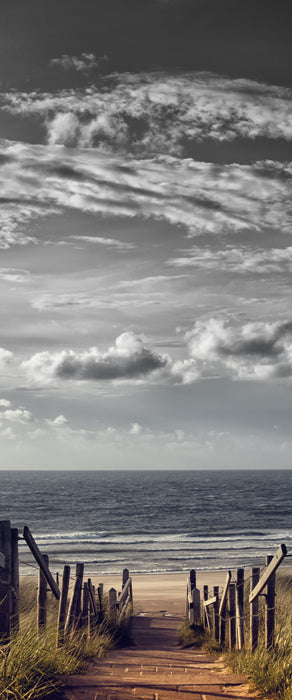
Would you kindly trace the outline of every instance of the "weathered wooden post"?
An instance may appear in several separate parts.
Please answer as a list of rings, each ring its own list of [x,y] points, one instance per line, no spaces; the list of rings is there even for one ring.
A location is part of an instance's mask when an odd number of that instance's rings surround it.
[[[82,563],[76,563],[76,578],[74,586],[72,593],[70,604],[67,616],[65,627],[65,637],[74,629],[76,621],[76,613],[77,605],[80,594],[82,587],[84,564]]]
[[[207,627],[210,633],[211,631],[211,621],[210,614],[208,608],[204,606],[204,626],[206,629]],[[206,601],[208,600],[208,585],[204,585],[203,590],[203,600]]]
[[[112,587],[109,591],[109,614],[110,620],[114,623],[116,622],[116,618],[117,610],[116,606],[117,600],[117,593],[115,589],[113,588]]]
[[[98,615],[99,622],[101,622],[103,618],[103,584],[101,583],[99,583],[98,588],[98,593],[99,611],[99,617]]]
[[[259,612],[259,601],[257,595],[250,604],[250,648],[252,652],[257,648],[258,640],[259,620],[258,616]],[[255,588],[259,581],[260,575],[260,567],[254,567],[251,571],[250,593]]]
[[[88,619],[89,599],[89,594],[88,583],[85,581],[83,584],[82,608],[81,619],[81,625],[88,625]]]
[[[265,648],[268,649],[272,648],[274,645],[274,636],[275,614],[275,571],[273,571],[270,576],[267,585],[267,592],[265,596]],[[266,558],[266,565],[267,567],[272,560],[274,558],[269,554]]]
[[[225,642],[226,621],[225,617],[226,613],[226,607],[228,591],[229,586],[231,578],[231,571],[228,571],[227,573],[225,585],[222,596],[219,609],[220,631],[220,643],[222,646]]]
[[[235,625],[236,620],[235,599],[235,584],[229,584],[228,594],[229,612],[229,648],[232,649],[235,647],[236,641],[236,623]]]
[[[0,552],[2,555],[0,565],[0,639],[4,641],[9,641],[10,638],[11,624],[12,602],[11,597],[11,570],[12,566],[11,557],[11,532],[10,521],[0,521]]]
[[[19,568],[18,545],[18,528],[11,528],[11,575],[12,597],[11,605],[12,607],[11,611],[12,615],[11,623],[11,627],[14,632],[17,632],[19,629]]]
[[[237,646],[238,650],[242,650],[244,643],[244,569],[241,568],[237,570],[236,595],[236,634]]]
[[[39,632],[43,630],[46,626],[47,616],[47,581],[41,568],[39,570],[38,582],[37,605],[37,624]],[[47,567],[48,567],[49,563],[49,558],[47,554],[42,554],[43,558]]]
[[[216,597],[216,601],[213,606],[213,610],[214,610],[213,614],[214,618],[214,636],[216,641],[219,641],[219,587],[214,585],[213,590],[213,596]]]
[[[62,585],[61,596],[59,600],[58,620],[57,627],[57,644],[62,643],[64,639],[64,635],[66,616],[66,611],[68,595],[69,588],[70,574],[70,566],[65,564],[63,572]]]

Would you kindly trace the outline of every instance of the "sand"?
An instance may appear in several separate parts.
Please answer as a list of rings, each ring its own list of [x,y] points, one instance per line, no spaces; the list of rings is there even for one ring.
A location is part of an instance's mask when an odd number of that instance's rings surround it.
[[[181,573],[159,574],[132,574],[133,592],[134,612],[164,612],[170,614],[183,615],[185,611],[187,572]],[[213,572],[202,572],[197,574],[197,586],[202,592],[204,584],[209,586],[209,592],[213,592],[213,586],[217,585],[222,589],[225,583],[226,576],[226,572],[220,571]],[[121,576],[109,576],[93,577],[93,581],[96,586],[99,582],[104,584],[104,591],[106,592],[112,587],[116,588],[117,592],[121,590]]]

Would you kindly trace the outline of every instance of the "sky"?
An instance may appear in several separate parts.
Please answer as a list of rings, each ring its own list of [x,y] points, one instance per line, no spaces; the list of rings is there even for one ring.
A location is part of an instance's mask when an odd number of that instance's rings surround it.
[[[292,267],[291,206],[292,158],[292,66],[289,8],[284,0],[115,0],[2,0],[0,34],[0,469],[291,469],[292,349],[291,278]]]

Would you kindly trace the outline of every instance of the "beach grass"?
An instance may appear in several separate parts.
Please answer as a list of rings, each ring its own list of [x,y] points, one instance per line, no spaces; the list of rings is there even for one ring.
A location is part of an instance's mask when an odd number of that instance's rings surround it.
[[[102,623],[98,625],[90,637],[83,631],[78,631],[62,645],[56,646],[57,601],[51,598],[48,605],[48,620],[46,629],[37,635],[36,622],[36,604],[34,587],[30,584],[24,583],[21,590],[20,631],[12,636],[10,642],[0,647],[0,694],[1,700],[27,700],[56,699],[61,697],[62,676],[82,672],[88,659],[92,657],[101,657],[111,648],[120,643],[124,637],[127,628],[125,624],[120,628],[112,624],[106,615]]]

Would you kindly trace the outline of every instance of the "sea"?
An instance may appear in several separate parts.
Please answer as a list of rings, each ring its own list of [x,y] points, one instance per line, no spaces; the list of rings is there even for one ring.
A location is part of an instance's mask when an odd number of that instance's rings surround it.
[[[292,555],[292,470],[261,471],[254,470],[238,471],[57,471],[0,471],[0,520],[11,520],[11,526],[20,528],[19,554],[21,575],[28,575],[39,568],[22,536],[23,526],[28,526],[41,552],[48,554],[51,571],[62,573],[64,564],[75,566],[76,562],[84,562],[87,575],[119,574],[125,566],[133,573],[154,573],[183,572],[194,568],[198,571],[235,569],[239,567],[264,566],[266,556],[275,553],[280,543],[284,543]]]

